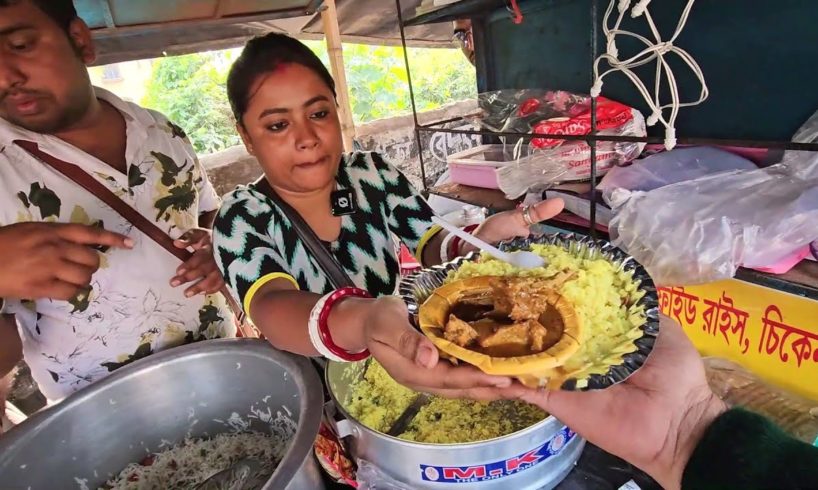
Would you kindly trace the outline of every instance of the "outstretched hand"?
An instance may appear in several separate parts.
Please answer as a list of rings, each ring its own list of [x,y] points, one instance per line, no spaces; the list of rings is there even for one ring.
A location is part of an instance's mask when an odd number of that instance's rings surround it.
[[[727,407],[711,390],[706,380],[704,366],[698,353],[687,337],[681,326],[663,316],[656,345],[643,367],[622,383],[600,390],[584,392],[531,390],[518,386],[510,388],[516,397],[540,407],[553,415],[590,442],[646,471],[666,489],[676,489],[680,487],[685,466],[706,429]]]

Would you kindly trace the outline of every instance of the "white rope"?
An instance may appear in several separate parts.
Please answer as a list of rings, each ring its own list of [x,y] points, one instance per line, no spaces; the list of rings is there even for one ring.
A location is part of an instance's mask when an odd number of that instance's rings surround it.
[[[699,105],[710,96],[701,68],[689,53],[674,44],[683,30],[689,18],[695,0],[688,0],[673,34],[669,40],[663,41],[648,9],[651,0],[637,0],[631,9],[631,0],[611,0],[606,11],[603,21],[603,32],[606,38],[606,53],[599,56],[594,63],[594,83],[591,89],[591,95],[596,97],[601,94],[604,77],[615,72],[621,72],[630,79],[650,108],[651,112],[647,119],[647,125],[652,126],[659,122],[666,128],[665,147],[669,150],[676,146],[675,124],[680,108]],[[698,100],[686,102],[681,101],[676,77],[666,59],[669,54],[675,54],[691,69],[702,85]],[[644,17],[655,40],[655,42],[641,35],[619,28],[628,10],[633,18]],[[616,40],[617,36],[630,37],[645,45],[644,49],[627,59],[620,60]],[[655,83],[652,94],[639,77],[632,70],[656,61]],[[663,105],[660,98],[662,85],[666,84],[669,90],[670,102]],[[599,65],[604,59],[611,68],[600,74]],[[616,6],[618,13],[617,20],[611,29],[610,20]]]

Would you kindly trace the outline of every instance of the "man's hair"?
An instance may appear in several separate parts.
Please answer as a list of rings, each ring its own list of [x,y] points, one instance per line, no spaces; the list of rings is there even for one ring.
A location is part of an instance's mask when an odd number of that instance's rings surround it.
[[[0,0],[0,7],[7,7],[27,1],[38,7],[42,11],[48,15],[58,26],[68,33],[72,21],[76,19],[78,15],[72,0]]]

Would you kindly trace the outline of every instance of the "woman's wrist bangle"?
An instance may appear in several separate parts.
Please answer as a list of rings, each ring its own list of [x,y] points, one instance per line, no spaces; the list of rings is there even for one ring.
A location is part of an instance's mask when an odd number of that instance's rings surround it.
[[[450,260],[454,258],[462,255],[462,248],[463,242],[460,238],[455,236],[450,244],[448,255],[450,258]],[[462,229],[468,233],[473,233],[477,229],[479,225],[475,224],[466,226]]]
[[[456,236],[450,233],[443,238],[440,249],[440,257],[441,263],[446,263],[456,257],[451,254],[451,244],[453,240]]]
[[[367,349],[357,352],[350,352],[337,345],[332,338],[329,326],[329,316],[334,306],[342,300],[349,297],[370,298],[370,294],[360,288],[347,287],[332,292],[321,298],[316,304],[311,313],[308,325],[311,341],[318,352],[329,360],[340,362],[356,362],[370,357]]]

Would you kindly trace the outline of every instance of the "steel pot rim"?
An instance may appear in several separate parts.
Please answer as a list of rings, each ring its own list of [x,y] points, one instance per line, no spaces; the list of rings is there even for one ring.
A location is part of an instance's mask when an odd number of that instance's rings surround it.
[[[391,436],[371,428],[351,416],[337,397],[328,376],[330,365],[342,366],[342,363],[328,362],[324,372],[325,382],[333,404],[335,408],[343,417],[347,421],[354,424],[355,428],[376,436],[381,437],[403,446],[420,449],[474,449],[481,448],[491,443],[503,442],[531,434],[551,424],[557,424],[559,429],[566,426],[550,413],[542,420],[523,429],[501,436],[490,439],[465,443],[430,443],[410,441]],[[358,438],[354,434],[349,437]]]
[[[138,373],[154,371],[167,364],[197,357],[203,357],[222,350],[236,351],[245,354],[267,359],[271,358],[293,376],[299,391],[300,413],[295,434],[283,458],[266,484],[265,489],[282,488],[294,478],[306,458],[310,457],[314,441],[318,434],[321,420],[323,396],[319,376],[305,358],[277,350],[264,340],[244,338],[208,340],[169,349],[156,353],[125,366],[103,379],[70,395],[59,403],[42,409],[0,438],[0,468],[4,467],[13,455],[11,450],[45,430],[57,421],[59,414],[76,409],[97,393],[126,382]]]

